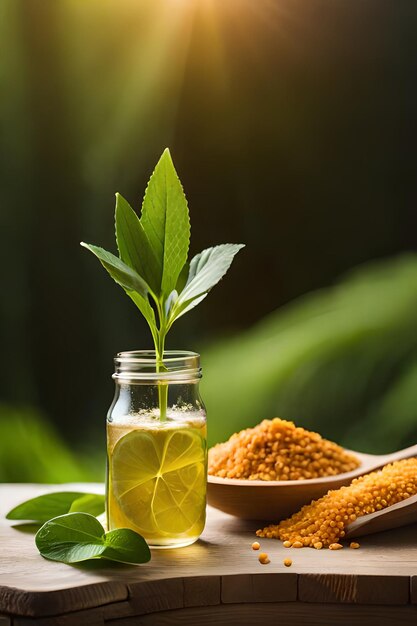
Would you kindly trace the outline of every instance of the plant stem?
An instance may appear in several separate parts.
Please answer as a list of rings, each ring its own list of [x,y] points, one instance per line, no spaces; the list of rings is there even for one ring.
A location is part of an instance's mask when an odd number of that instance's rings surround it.
[[[158,340],[155,344],[156,352],[156,367],[158,373],[166,371],[166,369],[163,361],[166,330],[162,325],[158,334]],[[160,414],[160,421],[165,421],[167,416],[168,387],[166,383],[158,380],[158,399]]]

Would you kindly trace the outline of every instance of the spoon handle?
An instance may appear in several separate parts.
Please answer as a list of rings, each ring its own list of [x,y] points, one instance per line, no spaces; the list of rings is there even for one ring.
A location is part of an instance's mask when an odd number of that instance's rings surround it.
[[[406,448],[393,453],[389,454],[384,457],[384,463],[391,463],[395,461],[401,460],[417,456],[417,444]]]

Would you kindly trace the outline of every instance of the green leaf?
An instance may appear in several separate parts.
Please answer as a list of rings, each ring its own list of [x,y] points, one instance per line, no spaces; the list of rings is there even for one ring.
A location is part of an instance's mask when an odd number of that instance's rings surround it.
[[[101,558],[128,563],[143,563],[149,561],[151,557],[149,548],[145,540],[142,536],[130,529],[117,529],[107,532],[104,539],[106,546]]]
[[[165,149],[150,179],[145,193],[142,210],[141,223],[158,260],[158,267],[161,289],[161,298],[166,298],[175,288],[182,269],[187,259],[190,236],[190,226],[187,202],[180,182],[174,167],[169,150]]]
[[[35,543],[42,556],[52,560],[73,563],[95,558],[104,552],[105,546],[103,538],[105,530],[94,516],[84,513],[70,513],[50,519],[40,528],[35,537]]]
[[[104,495],[90,494],[80,494],[80,498],[75,499],[67,513],[79,512],[88,513],[96,517],[100,515],[104,512],[105,508],[105,499]],[[54,516],[50,516],[49,519]]]
[[[137,215],[131,206],[121,195],[117,193],[116,198],[115,223],[116,229],[116,239],[120,257],[122,261],[136,271],[139,275],[143,277],[157,296],[159,296],[161,287],[160,272],[158,268],[158,260],[145,231]]]
[[[104,502],[104,496],[96,494],[87,494],[80,492],[55,492],[42,495],[28,500],[20,504],[11,510],[6,516],[7,519],[14,520],[30,520],[38,522],[45,522],[52,518],[72,511],[85,512],[97,515],[103,512],[105,507]]]
[[[177,308],[173,309],[170,320],[171,325],[175,319],[177,319],[195,307],[203,301],[208,294],[207,292],[191,300],[189,300],[184,303],[179,303]]]
[[[189,274],[187,282],[177,301],[175,306],[172,311],[172,317],[176,319],[201,302],[207,294],[209,290],[219,282],[226,273],[238,251],[245,246],[242,244],[223,244],[209,248],[196,255],[192,260],[190,264]]]
[[[149,291],[149,287],[145,280],[133,269],[127,265],[117,257],[105,250],[99,247],[81,242],[81,245],[92,252],[100,261],[103,266],[115,281],[126,290],[139,292],[146,299]]]
[[[132,300],[141,312],[147,321],[151,329],[152,333],[155,332],[156,324],[155,313],[147,298],[146,299],[136,292],[127,290],[125,290],[127,294]]]
[[[178,293],[181,293],[186,285],[189,273],[189,262],[187,261],[184,265],[179,275],[175,289]]]
[[[132,530],[126,529],[119,529],[105,534],[103,527],[95,517],[86,513],[70,513],[55,518],[45,523],[36,534],[35,541],[38,549],[42,556],[48,559],[68,563],[74,563],[99,558],[135,564],[146,562],[150,560],[150,551],[144,539]]]

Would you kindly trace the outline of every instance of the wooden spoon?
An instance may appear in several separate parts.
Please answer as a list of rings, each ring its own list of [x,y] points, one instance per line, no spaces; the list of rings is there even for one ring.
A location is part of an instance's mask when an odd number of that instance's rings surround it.
[[[337,489],[342,486],[347,485],[355,478],[395,461],[417,456],[417,444],[394,453],[385,455],[373,455],[347,450],[355,455],[360,460],[361,465],[353,471],[337,475],[313,479],[281,481],[271,481],[222,478],[208,475],[208,503],[212,506],[225,512],[243,519],[264,520],[275,523],[289,516],[313,500],[321,497],[329,490]],[[372,515],[379,516],[382,511]]]
[[[411,524],[417,522],[417,494],[395,504],[374,513],[359,517],[353,522],[348,525],[345,530],[347,538],[351,538],[374,533]]]

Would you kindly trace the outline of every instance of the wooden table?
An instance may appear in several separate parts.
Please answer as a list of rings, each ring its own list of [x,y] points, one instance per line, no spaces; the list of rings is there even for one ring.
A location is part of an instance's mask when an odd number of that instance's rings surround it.
[[[364,623],[368,626],[403,625],[417,623],[417,526],[412,526],[363,538],[360,550],[345,549],[338,551],[303,549],[285,549],[277,540],[262,540],[262,548],[270,554],[270,565],[261,565],[251,547],[257,524],[238,520],[209,508],[206,528],[200,542],[185,548],[153,551],[151,562],[140,567],[99,562],[70,566],[45,560],[38,554],[32,534],[14,528],[3,516],[11,507],[28,498],[48,491],[67,490],[102,491],[101,485],[85,485],[57,486],[31,485],[0,485],[0,626],[98,626],[169,625],[204,626],[215,623],[242,626],[263,625],[348,625]],[[287,556],[292,558],[293,566],[285,569],[283,561]]]

